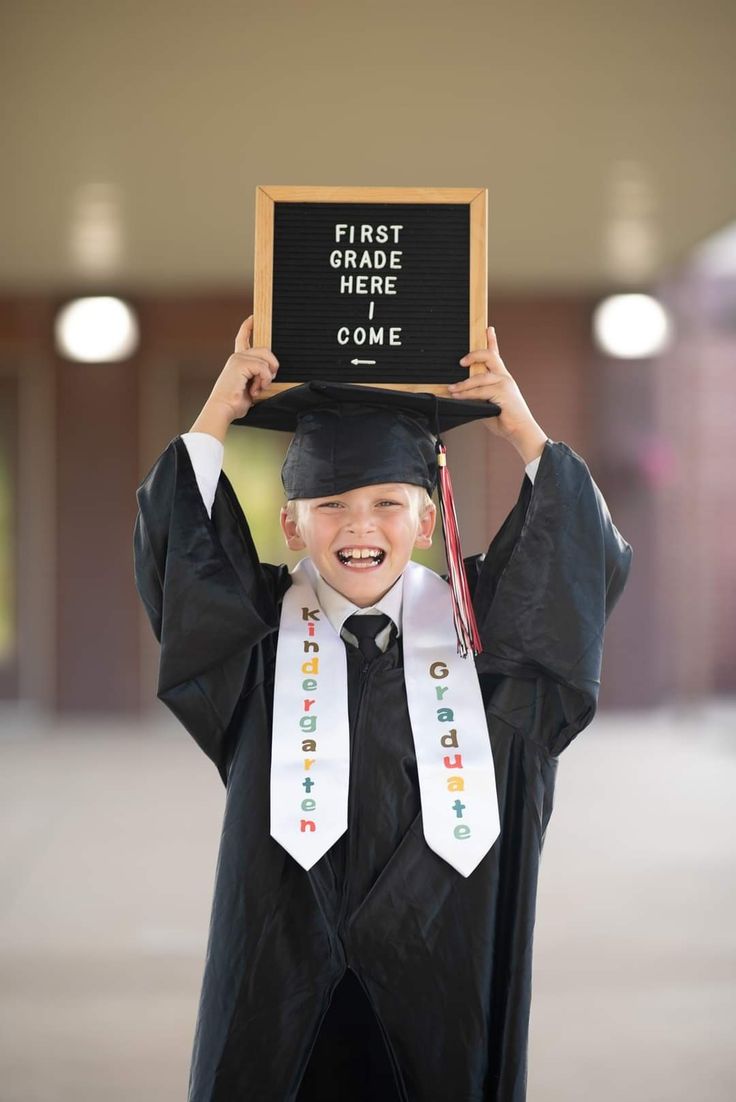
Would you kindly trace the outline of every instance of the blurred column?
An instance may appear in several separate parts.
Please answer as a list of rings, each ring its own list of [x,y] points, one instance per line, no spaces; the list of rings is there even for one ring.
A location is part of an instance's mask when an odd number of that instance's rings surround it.
[[[736,235],[732,232],[731,272],[713,272],[707,263],[691,262],[670,277],[661,292],[676,320],[676,341],[657,371],[657,416],[666,450],[660,476],[659,549],[662,616],[668,655],[668,689],[671,695],[683,701],[736,692],[736,482],[733,476],[733,434],[736,423]]]
[[[119,712],[138,706],[138,601],[132,574],[132,537],[135,514],[135,490],[138,483],[138,387],[135,360],[101,364],[75,363],[56,359],[56,401],[57,596],[56,640],[57,644],[55,700],[58,712]]]
[[[661,614],[660,579],[661,565],[658,541],[658,464],[663,447],[656,425],[656,365],[650,360],[614,360],[595,352],[597,391],[591,418],[597,440],[597,462],[593,474],[604,493],[616,526],[633,548],[634,556],[628,583],[606,629],[600,705],[634,708],[650,707],[662,702],[666,688],[666,651]]]
[[[4,296],[0,301],[0,369],[11,406],[3,412],[11,421],[5,443],[11,453],[11,496],[14,500],[14,545],[13,594],[17,675],[7,687],[9,699],[17,698],[22,704],[43,708],[53,708],[54,690],[55,557],[54,432],[54,380],[48,339],[53,312],[48,300],[31,296]]]

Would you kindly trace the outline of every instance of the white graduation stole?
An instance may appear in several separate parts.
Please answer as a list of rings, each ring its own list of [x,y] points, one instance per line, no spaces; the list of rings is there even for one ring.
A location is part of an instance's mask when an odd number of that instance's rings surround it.
[[[402,619],[405,684],[418,770],[424,835],[428,846],[464,876],[469,876],[500,834],[493,756],[474,658],[458,655],[449,585],[434,572],[411,561],[404,570]],[[344,834],[348,824],[349,738],[347,690],[347,657],[343,641],[319,606],[315,591],[318,575],[310,558],[304,558],[292,572],[292,583],[283,600],[276,660],[271,767],[271,835],[307,870]]]

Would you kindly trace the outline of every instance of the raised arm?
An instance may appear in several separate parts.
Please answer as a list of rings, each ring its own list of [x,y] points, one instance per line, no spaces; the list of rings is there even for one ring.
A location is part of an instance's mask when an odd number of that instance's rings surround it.
[[[494,329],[487,329],[488,349],[469,352],[460,363],[484,363],[485,370],[449,388],[458,397],[493,400],[503,412],[486,422],[490,430],[510,442],[528,467],[516,504],[493,541],[485,558],[467,560],[468,571],[484,652],[478,661],[485,677],[497,679],[494,705],[555,755],[593,719],[598,699],[605,622],[622,592],[631,567],[632,549],[615,528],[605,501],[582,458],[563,443],[550,441],[534,418],[517,385],[501,359]],[[535,476],[528,466],[539,460]]]
[[[157,696],[168,706],[217,766],[225,781],[229,752],[228,729],[247,677],[254,647],[278,628],[277,602],[288,583],[287,569],[260,564],[245,516],[227,476],[219,471],[211,510],[202,495],[186,443],[180,435],[167,446],[137,491],[138,509],[134,535],[134,562],[136,585],[156,637],[161,645]],[[252,387],[271,380],[273,372],[255,356],[252,361],[253,371],[243,382],[243,356],[230,357],[195,425],[208,426],[201,431],[224,431],[224,409],[231,411],[230,420],[250,408]],[[240,397],[230,405],[221,397],[227,385],[232,398],[240,386]]]
[[[564,443],[546,441],[533,487],[525,477],[516,505],[493,540],[485,559],[475,562],[474,602],[484,648],[480,661],[485,673],[520,679],[519,685],[499,688],[498,706],[512,714],[556,755],[593,719],[598,700],[605,624],[623,590],[631,567],[632,549],[614,525],[605,501],[582,458]]]
[[[236,336],[234,352],[228,359],[203,408],[189,431],[210,433],[224,444],[228,429],[233,420],[245,416],[260,393],[268,387],[275,376],[279,366],[278,360],[270,349],[263,347],[252,348],[253,314],[242,323]]]

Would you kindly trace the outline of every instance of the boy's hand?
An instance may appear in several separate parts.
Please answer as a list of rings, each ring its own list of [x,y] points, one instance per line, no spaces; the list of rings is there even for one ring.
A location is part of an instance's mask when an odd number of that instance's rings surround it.
[[[535,420],[517,384],[505,366],[500,356],[494,327],[486,329],[488,348],[469,352],[459,362],[463,367],[475,363],[484,363],[486,370],[470,376],[467,380],[447,385],[451,396],[464,399],[492,401],[501,407],[501,414],[484,422],[493,433],[509,440],[527,463],[541,454],[547,437]]]
[[[232,421],[246,415],[257,396],[271,384],[280,364],[270,349],[264,347],[250,348],[253,328],[253,314],[242,323],[235,340],[235,349],[227,361],[191,431],[208,432],[224,442],[227,429]]]
[[[213,388],[210,399],[222,402],[232,409],[232,419],[243,417],[251,407],[256,397],[271,384],[279,366],[278,361],[270,349],[264,347],[252,348],[251,343],[253,328],[253,314],[242,323],[235,340],[235,348],[225,365]]]

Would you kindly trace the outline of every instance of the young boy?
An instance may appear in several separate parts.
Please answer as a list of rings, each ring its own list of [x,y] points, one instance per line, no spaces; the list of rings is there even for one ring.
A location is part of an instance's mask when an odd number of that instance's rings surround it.
[[[632,557],[583,461],[565,445],[547,440],[500,357],[493,329],[486,349],[469,352],[460,363],[483,362],[486,371],[450,388],[453,397],[435,404],[440,423],[492,414],[491,427],[514,446],[527,467],[518,501],[485,555],[465,560],[483,651],[475,658],[457,656],[448,585],[409,561],[413,547],[431,543],[436,513],[427,496],[437,477],[430,398],[353,396],[350,388],[300,387],[253,406],[253,400],[272,380],[279,366],[269,348],[251,348],[252,317],[240,328],[234,350],[190,432],[172,440],[139,489],[135,545],[136,582],[161,648],[158,694],[215,763],[228,789],[189,1088],[189,1102],[331,1102],[393,1102],[521,1102],[525,1098],[532,939],[539,858],[551,808],[558,754],[593,718],[597,700],[604,624],[626,581]],[[282,475],[289,500],[280,518],[288,546],[309,553],[296,571],[259,562],[239,503],[221,467],[224,438],[232,422],[296,429]]]

